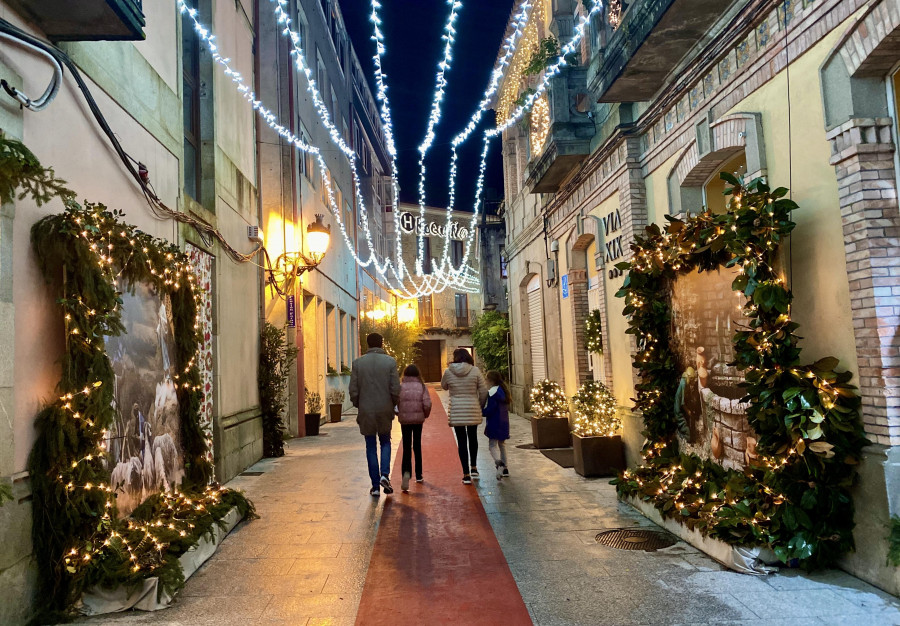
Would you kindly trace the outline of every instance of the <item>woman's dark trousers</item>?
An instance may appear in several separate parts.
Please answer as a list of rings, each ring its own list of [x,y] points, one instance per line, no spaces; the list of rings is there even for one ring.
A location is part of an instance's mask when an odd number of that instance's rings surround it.
[[[459,456],[464,475],[470,475],[470,467],[477,465],[478,438],[477,440],[477,424],[470,426],[459,426],[453,427],[457,438]]]

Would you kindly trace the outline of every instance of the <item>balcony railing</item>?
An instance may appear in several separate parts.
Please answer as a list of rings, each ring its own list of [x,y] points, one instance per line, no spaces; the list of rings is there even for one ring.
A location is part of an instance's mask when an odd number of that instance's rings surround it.
[[[430,317],[420,315],[419,324],[424,328],[457,329],[468,329],[474,321],[477,314],[476,310],[470,309],[459,311],[453,308],[440,309],[435,308],[431,313]]]
[[[9,0],[9,4],[25,17],[36,24],[48,38],[54,41],[108,40],[142,40],[146,38],[143,30],[145,23],[141,0]]]

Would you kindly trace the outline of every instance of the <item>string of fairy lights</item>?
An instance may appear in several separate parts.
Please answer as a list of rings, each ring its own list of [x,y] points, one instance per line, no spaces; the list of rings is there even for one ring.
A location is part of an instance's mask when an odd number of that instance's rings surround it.
[[[411,299],[441,292],[448,288],[471,293],[477,292],[479,282],[468,262],[476,232],[476,225],[482,206],[481,197],[485,180],[490,142],[526,114],[546,91],[550,81],[567,63],[565,57],[575,52],[583,37],[587,23],[602,7],[601,2],[593,2],[589,11],[580,17],[573,34],[554,63],[547,68],[534,92],[498,125],[485,131],[468,235],[464,242],[462,262],[455,269],[449,258],[450,229],[445,229],[443,253],[440,262],[428,276],[423,273],[424,233],[418,230],[415,277],[405,265],[402,237],[396,237],[396,262],[387,256],[381,261],[372,237],[367,207],[361,192],[360,176],[356,167],[357,156],[352,146],[347,144],[323,101],[314,75],[304,56],[301,37],[291,26],[291,19],[286,10],[287,0],[272,0],[276,19],[282,35],[290,39],[295,67],[303,75],[316,112],[327,131],[331,141],[349,161],[368,257],[361,258],[343,220],[331,180],[326,176],[322,177],[330,210],[348,250],[359,267],[372,267],[384,282]],[[450,200],[447,207],[448,224],[455,206],[458,149],[474,131],[490,105],[510,63],[531,16],[532,0],[523,0],[511,22],[513,27],[502,48],[503,54],[496,65],[483,98],[466,126],[453,140],[449,178]],[[296,149],[312,155],[323,172],[328,170],[320,149],[309,144],[286,128],[244,81],[242,75],[231,67],[230,60],[219,53],[214,34],[198,20],[196,10],[188,6],[184,0],[177,0],[178,9],[190,17],[199,38],[207,45],[214,60],[235,85],[238,91],[267,124]],[[425,159],[435,137],[435,129],[440,120],[447,81],[445,75],[450,68],[456,33],[455,23],[463,5],[461,0],[448,0],[450,11],[443,33],[444,49],[436,77],[436,86],[425,138],[420,146],[419,206],[420,218],[424,223],[426,170]],[[371,18],[376,46],[375,63],[376,93],[388,151],[391,157],[391,176],[394,198],[400,197],[396,162],[397,158],[386,78],[383,71],[383,58],[387,50],[379,11],[382,6],[379,0],[372,0]]]

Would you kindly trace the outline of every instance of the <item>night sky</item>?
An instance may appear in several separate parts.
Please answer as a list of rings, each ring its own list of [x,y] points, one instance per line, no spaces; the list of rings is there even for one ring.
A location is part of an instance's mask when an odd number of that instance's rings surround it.
[[[418,147],[424,138],[433,99],[437,66],[443,52],[442,32],[450,11],[446,0],[383,0],[381,12],[387,51],[383,65],[386,75],[398,155],[398,170],[401,189],[401,201],[416,203],[418,194]],[[443,208],[447,203],[450,154],[449,141],[464,128],[485,92],[515,0],[468,0],[460,10],[456,23],[457,33],[440,122],[436,128],[436,138],[427,157],[427,204]],[[374,43],[371,39],[370,0],[339,0],[346,26],[374,94]],[[494,123],[493,112],[485,115],[480,129],[474,133],[460,150],[456,209],[472,210],[477,177],[483,128]],[[502,197],[502,163],[499,139],[495,139],[491,146],[486,186],[495,189],[497,197]]]

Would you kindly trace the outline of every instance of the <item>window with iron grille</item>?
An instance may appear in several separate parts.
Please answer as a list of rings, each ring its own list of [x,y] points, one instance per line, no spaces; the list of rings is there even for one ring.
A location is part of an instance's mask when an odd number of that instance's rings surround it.
[[[420,325],[424,327],[433,327],[433,316],[432,295],[418,298],[418,317]]]

